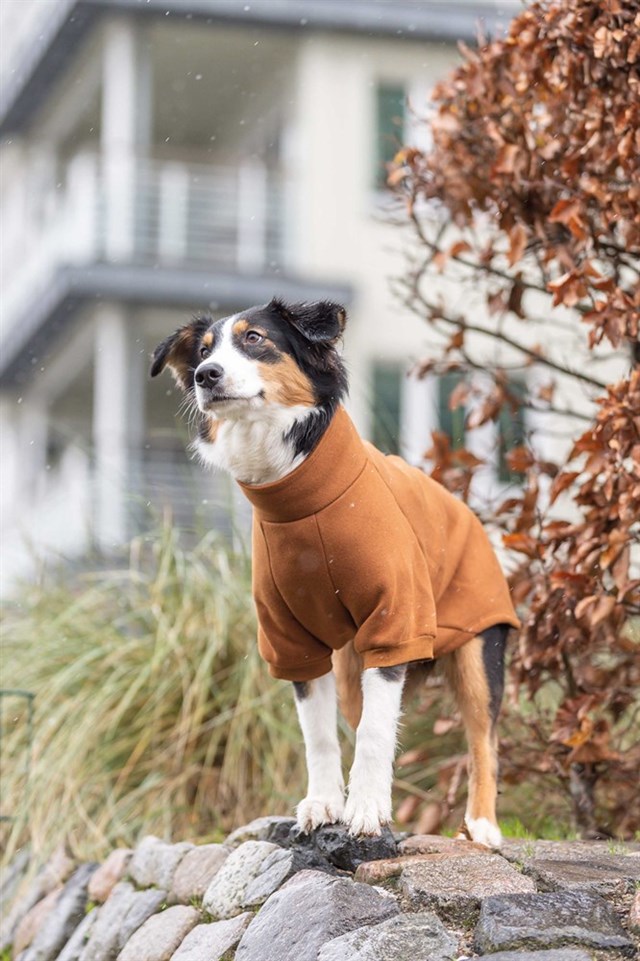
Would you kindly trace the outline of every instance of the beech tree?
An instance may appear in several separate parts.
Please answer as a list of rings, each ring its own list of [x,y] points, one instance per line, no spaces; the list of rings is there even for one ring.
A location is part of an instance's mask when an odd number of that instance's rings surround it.
[[[450,407],[466,409],[465,444],[458,447],[438,431],[428,452],[434,477],[466,498],[482,460],[467,448],[471,430],[524,408],[536,417],[539,428],[506,455],[520,479],[491,513],[512,561],[511,586],[524,623],[511,654],[503,774],[506,782],[541,777],[568,791],[578,829],[585,836],[629,836],[640,829],[639,587],[640,509],[640,2],[636,0],[551,0],[531,4],[512,21],[506,35],[470,49],[461,44],[463,64],[436,86],[428,115],[433,145],[425,151],[403,146],[390,169],[389,180],[415,236],[406,273],[397,285],[404,302],[428,324],[441,349],[421,365],[419,374],[457,372],[462,379],[450,397]],[[542,434],[568,430],[574,438],[562,451],[546,456],[539,441]],[[615,354],[621,375],[611,383],[602,373]],[[525,394],[512,390],[514,369],[525,373]],[[526,724],[517,724],[524,704],[528,710]],[[468,307],[459,291],[473,292]]]

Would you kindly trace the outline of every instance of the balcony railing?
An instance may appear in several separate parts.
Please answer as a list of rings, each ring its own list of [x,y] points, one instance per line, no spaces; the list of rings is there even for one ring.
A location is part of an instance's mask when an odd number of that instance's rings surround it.
[[[16,322],[31,298],[46,286],[57,267],[109,263],[216,269],[263,273],[286,264],[286,195],[282,173],[251,160],[227,167],[127,157],[103,158],[95,153],[79,153],[68,162],[61,178],[47,189],[35,190],[27,197],[20,214],[5,218],[3,261],[5,281],[3,304],[5,326]]]
[[[128,474],[115,479],[114,497],[119,497],[122,487],[126,489],[125,508],[127,537],[146,531],[157,530],[167,519],[181,531],[199,536],[213,530],[230,540],[246,546],[250,543],[251,507],[230,477],[220,472],[211,472],[189,459],[182,443],[172,448],[152,440],[147,444],[128,450]],[[77,438],[56,451],[51,465],[37,477],[30,501],[30,511],[5,510],[3,514],[2,543],[5,562],[0,573],[0,594],[8,590],[15,581],[31,576],[35,558],[47,559],[53,564],[81,557],[96,546],[98,479],[93,448]]]

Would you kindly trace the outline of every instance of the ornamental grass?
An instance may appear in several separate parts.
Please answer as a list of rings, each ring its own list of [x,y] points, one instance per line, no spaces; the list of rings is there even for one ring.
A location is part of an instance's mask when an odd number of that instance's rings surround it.
[[[288,813],[304,792],[304,762],[290,685],[270,678],[257,652],[254,612],[250,596],[250,559],[216,536],[207,536],[193,548],[182,547],[177,533],[168,527],[160,535],[134,540],[127,567],[60,579],[46,588],[28,588],[6,608],[2,626],[2,688],[27,690],[34,694],[34,737],[28,752],[25,700],[10,696],[2,698],[2,845],[8,857],[26,840],[36,851],[48,849],[65,837],[82,856],[100,857],[116,844],[132,845],[145,832],[176,839],[214,839],[259,813]]]

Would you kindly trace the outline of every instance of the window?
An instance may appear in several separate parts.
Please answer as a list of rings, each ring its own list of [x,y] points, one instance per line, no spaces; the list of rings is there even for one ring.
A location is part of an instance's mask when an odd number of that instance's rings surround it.
[[[503,483],[517,482],[522,478],[522,474],[510,470],[506,458],[508,452],[524,443],[526,439],[524,410],[521,406],[514,412],[507,403],[502,409],[498,421],[498,479]],[[511,380],[508,386],[509,392],[520,401],[524,400],[526,390],[525,383],[521,380]]]
[[[406,92],[404,86],[400,84],[385,84],[377,85],[376,93],[375,164],[375,186],[379,189],[385,189],[388,172],[386,165],[391,162],[403,143],[406,114]]]
[[[515,412],[506,403],[502,409],[495,426],[494,440],[496,447],[496,478],[503,483],[516,483],[521,480],[522,475],[510,470],[506,458],[508,452],[524,443],[526,438],[524,411],[521,407]],[[453,372],[442,375],[438,382],[438,415],[439,429],[448,436],[452,451],[465,446],[465,421],[467,412],[462,404],[455,410],[450,410],[449,403],[451,395],[464,378],[461,374]],[[526,392],[525,381],[513,379],[508,383],[508,391],[519,400],[523,400]],[[478,456],[485,457],[489,455],[488,451]]]
[[[438,390],[438,409],[439,429],[448,436],[450,444],[453,450],[463,447],[465,443],[465,421],[466,413],[463,405],[452,411],[449,406],[449,400],[454,390],[464,379],[461,374],[453,372],[442,375],[439,379]]]
[[[385,453],[398,454],[400,449],[401,419],[401,400],[403,373],[399,365],[375,363],[373,367],[372,376],[373,395],[372,406],[372,443]]]

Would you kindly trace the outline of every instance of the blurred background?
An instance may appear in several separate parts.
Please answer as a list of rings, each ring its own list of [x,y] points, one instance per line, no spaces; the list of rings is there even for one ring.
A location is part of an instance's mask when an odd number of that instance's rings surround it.
[[[248,512],[225,477],[205,473],[187,454],[188,432],[178,413],[180,399],[169,378],[148,382],[149,353],[160,340],[197,310],[222,316],[276,295],[292,299],[332,298],[346,304],[350,319],[345,346],[352,383],[349,408],[362,432],[384,448],[420,460],[435,427],[454,435],[456,415],[447,406],[450,380],[406,378],[405,373],[425,352],[426,326],[391,296],[389,278],[403,271],[402,232],[387,228],[386,166],[403,142],[428,147],[429,127],[421,123],[430,89],[458,60],[457,40],[473,41],[479,26],[497,32],[521,6],[515,2],[366,0],[5,0],[0,6],[2,48],[0,117],[2,184],[0,380],[2,591],[42,569],[43,560],[79,559],[91,552],[108,556],[167,511],[181,528],[246,529]],[[507,428],[517,444],[523,424]]]

